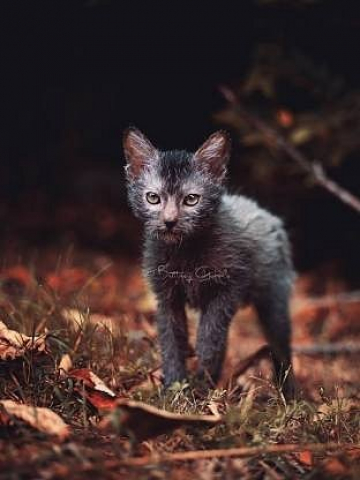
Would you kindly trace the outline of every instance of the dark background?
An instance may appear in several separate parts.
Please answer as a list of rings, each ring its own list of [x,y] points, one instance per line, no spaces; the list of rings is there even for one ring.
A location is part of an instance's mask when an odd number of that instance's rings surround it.
[[[78,242],[112,251],[135,252],[139,229],[127,211],[123,181],[121,139],[123,129],[133,124],[142,130],[161,148],[196,148],[208,134],[221,127],[213,115],[225,105],[217,87],[222,84],[237,84],[250,67],[256,47],[260,42],[273,42],[289,50],[299,51],[343,78],[349,90],[359,88],[360,74],[358,56],[360,33],[360,17],[354,1],[201,2],[189,7],[183,2],[90,1],[2,2],[1,105],[0,176],[1,220],[7,245],[20,241],[37,246],[58,240],[69,226],[57,212],[60,205],[67,203],[86,213],[69,216],[77,221],[71,235],[64,235],[63,243]],[[291,195],[291,184],[299,180],[290,177],[286,195],[276,183],[266,192],[256,185],[241,167],[243,144],[235,134],[231,182],[234,188],[257,197],[261,203],[285,217],[294,243],[297,267],[301,270],[336,262],[343,274],[357,280],[359,268],[359,216],[327,193],[315,188],[299,198]],[[359,193],[360,160],[354,154],[352,159],[329,173],[354,193]],[[105,204],[118,210],[122,225],[108,229],[108,234],[101,236],[90,212]],[[287,92],[288,99],[296,109],[303,100]]]

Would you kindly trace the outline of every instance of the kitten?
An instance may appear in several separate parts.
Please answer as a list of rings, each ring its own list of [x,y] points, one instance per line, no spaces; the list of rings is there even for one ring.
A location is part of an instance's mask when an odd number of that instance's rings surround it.
[[[123,147],[127,163],[126,168],[129,202],[136,216],[144,222],[145,240],[143,259],[144,272],[157,297],[158,303],[157,323],[163,363],[164,383],[166,387],[172,383],[186,378],[185,362],[188,348],[187,322],[184,308],[186,303],[201,311],[196,344],[200,378],[210,378],[214,384],[219,378],[226,349],[228,327],[238,307],[250,303],[254,305],[271,348],[277,382],[281,385],[285,396],[290,399],[294,393],[293,375],[291,371],[291,330],[288,306],[294,275],[288,239],[280,219],[262,209],[253,201],[245,197],[227,193],[224,186],[226,167],[230,152],[230,142],[226,132],[215,132],[194,154],[183,151],[158,151],[138,129],[128,129],[124,135]]]

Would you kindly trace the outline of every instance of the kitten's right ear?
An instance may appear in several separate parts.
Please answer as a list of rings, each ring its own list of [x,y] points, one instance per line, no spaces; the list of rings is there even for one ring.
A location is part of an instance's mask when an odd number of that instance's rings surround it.
[[[123,148],[127,164],[126,169],[127,172],[131,177],[136,178],[141,172],[144,166],[159,158],[159,154],[157,149],[152,144],[137,128],[129,128],[124,132],[123,139]]]

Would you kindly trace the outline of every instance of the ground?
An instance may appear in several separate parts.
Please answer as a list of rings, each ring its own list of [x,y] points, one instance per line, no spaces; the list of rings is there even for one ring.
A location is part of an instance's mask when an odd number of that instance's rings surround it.
[[[191,383],[174,385],[170,391],[164,392],[161,386],[161,366],[154,319],[157,304],[142,279],[138,257],[91,246],[86,248],[80,244],[70,248],[61,241],[42,246],[40,255],[22,247],[22,256],[17,255],[14,243],[8,242],[0,275],[0,320],[6,328],[22,333],[21,342],[14,332],[0,328],[0,400],[12,400],[15,404],[49,408],[69,426],[61,434],[41,425],[41,415],[32,423],[7,409],[4,402],[0,408],[0,479],[123,478],[184,479],[191,478],[210,479],[359,478],[360,474],[360,397],[358,376],[360,355],[360,295],[346,280],[335,275],[329,266],[300,274],[297,280],[291,306],[293,325],[294,366],[299,392],[297,401],[288,404],[272,381],[270,363],[255,314],[251,308],[239,311],[231,326],[227,356],[221,381],[212,391]],[[175,420],[146,410],[146,404],[183,415]],[[110,214],[98,216],[113,235],[114,227]],[[188,311],[192,342],[196,328],[196,313]],[[143,402],[135,408],[132,404],[116,405],[119,399]],[[187,421],[193,414],[210,416],[208,422],[201,423],[198,417]],[[196,360],[191,356],[188,368],[193,372]]]

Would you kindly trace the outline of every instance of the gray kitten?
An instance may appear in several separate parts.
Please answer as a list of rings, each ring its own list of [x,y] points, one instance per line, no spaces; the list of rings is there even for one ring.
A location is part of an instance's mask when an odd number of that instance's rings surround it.
[[[158,151],[138,129],[128,129],[124,135],[124,151],[127,162],[126,170],[129,201],[136,216],[141,219],[145,227],[145,241],[143,259],[144,271],[156,295],[158,302],[157,324],[162,355],[165,387],[186,377],[185,361],[188,349],[187,321],[184,307],[186,303],[201,312],[197,335],[196,350],[199,363],[198,375],[215,383],[219,378],[226,349],[228,327],[238,307],[250,303],[254,305],[271,348],[277,381],[288,399],[295,393],[291,368],[291,329],[288,306],[294,275],[288,239],[281,220],[260,207],[253,201],[242,196],[227,194],[224,184],[227,163],[230,152],[230,142],[226,132],[215,132],[194,154],[183,151]]]

